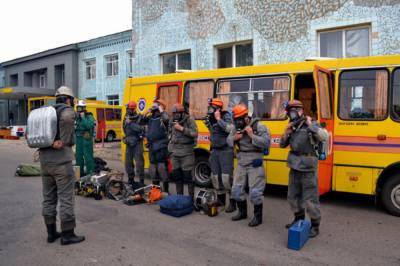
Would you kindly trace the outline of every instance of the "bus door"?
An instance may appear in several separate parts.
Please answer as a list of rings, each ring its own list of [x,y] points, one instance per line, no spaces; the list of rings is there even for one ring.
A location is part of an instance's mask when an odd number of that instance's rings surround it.
[[[326,160],[320,160],[319,163],[318,175],[319,187],[319,191],[320,195],[331,191],[332,178],[333,172],[333,154],[332,150],[333,140],[334,123],[333,106],[334,104],[332,75],[331,71],[322,68],[318,66],[315,66],[313,76],[315,84],[316,90],[317,109],[318,119],[319,123],[329,132],[328,147],[328,151],[326,155],[327,156]]]
[[[169,115],[172,115],[172,106],[176,103],[181,103],[182,101],[182,82],[172,82],[170,83],[165,83],[157,84],[157,97],[161,99],[166,102],[167,107],[166,110]]]
[[[96,133],[96,139],[98,140],[102,140],[105,138],[106,130],[105,111],[105,109],[103,108],[96,108],[97,119],[96,124],[97,124]]]

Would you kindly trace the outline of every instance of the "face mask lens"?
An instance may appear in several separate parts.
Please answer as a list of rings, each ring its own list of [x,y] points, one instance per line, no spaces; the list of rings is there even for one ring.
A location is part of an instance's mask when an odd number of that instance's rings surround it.
[[[245,122],[243,118],[238,118],[240,119],[237,119],[234,121],[236,129],[239,130],[243,130],[245,126]]]
[[[297,111],[296,110],[292,110],[289,112],[289,116],[290,120],[291,120],[293,121],[298,119],[299,115]]]
[[[176,121],[180,121],[182,116],[182,114],[180,113],[174,113],[173,116],[173,120]]]
[[[210,115],[214,113],[216,111],[214,107],[210,106],[208,108],[208,114]]]

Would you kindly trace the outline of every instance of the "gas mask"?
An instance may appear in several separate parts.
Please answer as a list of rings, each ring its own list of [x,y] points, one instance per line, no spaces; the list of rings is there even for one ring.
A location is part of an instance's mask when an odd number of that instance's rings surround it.
[[[86,112],[86,107],[84,106],[77,106],[76,110],[77,110],[78,113],[85,112]]]
[[[207,110],[207,115],[209,116],[213,116],[215,112],[217,109],[215,107],[211,106],[209,106]]]
[[[218,110],[216,108],[210,105],[207,110],[207,114],[206,119],[212,124],[214,124],[216,121],[214,113]]]
[[[241,118],[234,119],[234,124],[237,131],[240,132],[244,130],[244,129],[247,125],[245,117],[239,117]]]
[[[128,118],[131,120],[133,120],[138,117],[138,115],[136,111],[131,109],[127,108],[127,113],[126,113]]]
[[[289,111],[288,115],[291,122],[293,122],[297,121],[300,117],[299,113],[297,112],[298,111],[293,109]]]
[[[180,112],[175,112],[177,113],[173,113],[172,118],[173,122],[178,122],[178,123],[182,121],[184,117],[184,113]]]
[[[160,113],[159,105],[156,103],[154,103],[152,107],[151,106],[150,110],[153,116],[158,116]]]

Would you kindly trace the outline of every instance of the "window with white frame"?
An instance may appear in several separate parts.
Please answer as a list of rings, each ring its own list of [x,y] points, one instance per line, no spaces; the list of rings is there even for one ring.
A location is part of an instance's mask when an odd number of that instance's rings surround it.
[[[241,43],[226,45],[216,46],[217,56],[217,68],[226,68],[233,67],[248,66],[253,65],[253,49],[252,42],[244,42],[246,43]]]
[[[319,42],[319,55],[322,57],[343,58],[348,57],[355,57],[370,56],[370,26],[360,26],[358,27],[354,27],[341,29],[322,31],[318,32]]]
[[[109,76],[114,76],[118,75],[118,54],[114,54],[116,55],[111,55],[105,56],[106,62],[106,75]]]
[[[46,75],[44,74],[40,74],[39,77],[39,87],[41,88],[45,88],[46,86]]]
[[[182,51],[184,52],[180,52],[165,54],[161,55],[162,67],[162,72],[163,74],[174,73],[178,70],[191,70],[191,55],[190,51]]]
[[[107,97],[107,101],[109,105],[119,105],[119,95],[108,95]]]
[[[127,53],[128,59],[128,67],[127,65],[128,74],[131,74],[132,76],[133,70],[133,53],[132,51],[128,51]]]
[[[95,59],[85,60],[86,70],[86,78],[87,80],[91,80],[96,78],[96,61]]]

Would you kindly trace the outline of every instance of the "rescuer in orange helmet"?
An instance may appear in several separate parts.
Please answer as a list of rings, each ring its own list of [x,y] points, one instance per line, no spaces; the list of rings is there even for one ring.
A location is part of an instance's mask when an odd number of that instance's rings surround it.
[[[254,205],[254,216],[248,225],[251,227],[260,225],[262,223],[263,203],[263,195],[265,184],[265,176],[263,164],[263,156],[269,154],[270,136],[268,128],[258,121],[259,119],[250,117],[248,109],[245,105],[240,104],[233,107],[234,124],[235,126],[228,136],[227,141],[231,147],[237,146],[237,152],[238,163],[234,173],[232,192],[233,196],[237,203],[238,213],[232,218],[233,222],[247,218],[247,202],[245,192],[246,182],[249,186],[249,196],[250,200]]]
[[[216,191],[218,197],[218,201],[220,205],[225,207],[226,203],[226,193],[228,193],[229,205],[225,210],[225,212],[230,213],[236,210],[236,203],[232,196],[231,190],[233,178],[233,159],[234,157],[233,148],[228,145],[227,138],[233,127],[232,122],[232,117],[230,113],[223,110],[223,103],[221,99],[216,98],[212,99],[209,99],[209,104],[205,123],[209,130],[210,134],[210,153],[209,162],[212,174],[211,178],[213,186]]]
[[[143,146],[144,128],[141,124],[141,116],[137,112],[137,105],[135,101],[129,101],[126,107],[126,113],[125,117],[123,121],[123,126],[124,136],[123,141],[126,145],[125,160],[125,169],[128,176],[128,182],[133,185],[135,176],[138,176],[141,183],[144,184],[144,165]]]

